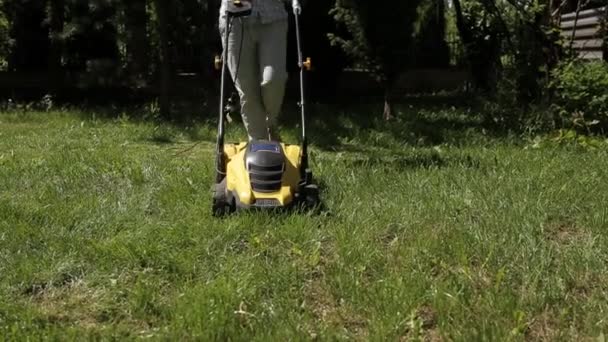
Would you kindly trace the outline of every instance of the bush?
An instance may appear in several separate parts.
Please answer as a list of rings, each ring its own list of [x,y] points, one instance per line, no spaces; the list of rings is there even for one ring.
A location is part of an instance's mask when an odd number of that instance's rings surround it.
[[[588,133],[595,132],[608,132],[608,63],[599,61],[593,62],[571,61],[558,66],[554,72],[551,87],[555,96],[553,106],[562,121],[562,125],[566,127],[570,126],[578,130],[584,130]]]
[[[8,63],[8,57],[10,44],[9,27],[9,23],[3,11],[0,9],[0,71],[6,70]]]

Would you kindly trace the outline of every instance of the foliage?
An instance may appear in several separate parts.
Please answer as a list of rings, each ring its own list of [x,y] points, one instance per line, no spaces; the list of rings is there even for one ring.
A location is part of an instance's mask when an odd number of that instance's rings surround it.
[[[468,64],[473,80],[474,86],[479,90],[486,92],[491,92],[495,90],[501,69],[501,63],[500,59],[502,52],[503,41],[505,37],[504,27],[501,24],[499,13],[494,7],[488,9],[487,2],[476,0],[468,0],[464,1],[458,0],[454,2],[458,30],[467,56]]]
[[[449,48],[446,42],[446,31],[447,27],[446,12],[446,5],[444,1],[426,0],[422,0],[419,5],[416,17],[414,35],[415,39],[414,52],[414,66],[424,68],[438,68],[449,66],[450,54]]]
[[[380,0],[372,2],[364,2],[352,0],[336,0],[334,8],[330,12],[338,24],[343,26],[347,35],[328,34],[332,44],[340,46],[348,56],[352,58],[354,64],[370,71],[385,90],[385,104],[384,115],[385,119],[390,119],[392,115],[391,93],[394,85],[403,70],[409,67],[412,63],[415,26],[420,0],[412,1],[400,1]]]
[[[555,93],[554,102],[554,107],[564,124],[586,132],[601,130],[605,132],[608,127],[608,64],[600,61],[592,62],[569,61],[561,64],[553,73],[554,78],[551,87]]]
[[[533,0],[524,2],[485,0],[455,0],[457,19],[460,7],[461,16],[457,23],[468,57],[470,67],[476,86],[492,95],[499,93],[511,93],[505,99],[512,98],[518,106],[525,107],[542,98],[542,92],[548,81],[550,72],[561,56],[559,32],[554,22],[549,0]]]
[[[0,6],[0,71],[5,70],[8,66],[8,58],[11,39],[10,40],[9,30],[10,28],[8,20],[6,16]]]
[[[116,17],[117,9],[115,1],[111,0],[93,0],[89,3],[79,0],[68,0],[66,4],[66,21],[63,36],[65,43],[66,50],[64,55],[65,65],[68,70],[81,71],[87,70],[102,75],[110,68],[119,66],[118,33]]]
[[[445,42],[446,28],[445,10],[444,3],[428,0],[401,3],[389,2],[372,5],[355,1],[343,0],[336,2],[334,7],[330,12],[338,24],[344,28],[344,34],[329,33],[329,38],[333,45],[340,46],[353,61],[353,65],[372,71],[381,82],[391,81],[399,71],[416,66],[427,66],[440,67],[448,64],[448,55],[447,46]]]
[[[11,70],[30,71],[39,71],[46,70],[48,62],[47,58],[49,51],[49,38],[48,31],[44,26],[44,22],[46,14],[45,1],[38,1],[4,0],[0,2],[0,8],[9,23],[9,32],[10,52],[8,55],[8,65]],[[4,45],[3,41],[0,45]]]
[[[547,85],[550,79],[550,73],[556,66],[563,53],[560,31],[556,24],[551,18],[549,5],[546,1],[536,0],[523,10],[517,8],[513,16],[509,17],[507,24],[511,29],[511,41],[513,45],[512,63],[509,67],[509,73],[516,88],[513,94],[522,107],[542,99]]]
[[[536,136],[528,147],[535,149],[556,147],[561,146],[572,146],[584,149],[585,150],[595,150],[608,148],[608,139],[596,136],[580,133],[576,130],[572,129],[560,129],[550,134],[541,136]]]
[[[525,112],[543,102],[552,70],[562,56],[559,46],[559,35],[552,18],[556,4],[569,11],[577,2],[573,0],[563,2],[544,0],[453,0],[377,1],[336,0],[332,1],[309,1],[306,5],[302,23],[305,54],[312,57],[316,71],[310,74],[310,95],[333,100],[338,77],[346,63],[343,52],[352,60],[351,65],[371,71],[385,92],[385,117],[391,117],[394,100],[394,86],[405,68],[447,66],[449,53],[444,41],[446,35],[464,44],[466,63],[461,63],[461,58],[452,58],[452,64],[467,64],[472,74],[475,90],[486,95],[507,113],[517,113],[516,117],[504,116],[497,121],[519,123],[526,121]],[[202,74],[205,90],[217,88],[210,59],[220,48],[217,30],[219,0],[177,0],[167,2],[166,23],[161,26],[157,9],[150,0],[119,1],[115,0],[3,0],[0,4],[0,70],[9,66],[11,70],[43,73],[51,71],[53,82],[57,89],[68,84],[81,86],[81,75],[87,73],[89,85],[125,86],[137,91],[144,89],[152,93],[161,73]],[[160,32],[167,32],[166,46],[167,64],[160,61]],[[292,43],[290,60],[295,60]],[[42,92],[56,93],[54,88]],[[454,38],[456,28],[460,37]],[[454,55],[459,54],[457,48],[452,51]],[[602,3],[596,0],[588,5]],[[448,13],[446,21],[442,13]],[[169,86],[162,89],[177,89]]]

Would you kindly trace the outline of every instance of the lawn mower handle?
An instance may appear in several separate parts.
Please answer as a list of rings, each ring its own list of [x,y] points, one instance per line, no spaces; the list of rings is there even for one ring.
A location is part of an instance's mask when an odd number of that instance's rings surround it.
[[[224,46],[222,54],[221,82],[220,89],[219,118],[217,139],[216,148],[216,183],[220,183],[224,178],[226,174],[226,167],[224,151],[225,123],[225,111],[224,107],[225,97],[225,92],[228,63],[227,62],[229,38],[233,19],[233,15],[228,11],[226,11],[226,26],[223,39],[224,39]]]
[[[292,0],[292,6],[294,13],[296,16],[300,15],[302,10],[301,5],[299,0]]]
[[[225,99],[225,91],[227,68],[227,64],[229,37],[233,20],[237,15],[228,11],[226,13],[226,29],[224,35],[224,46],[222,58],[221,85],[219,111],[219,120],[216,150],[216,182],[218,183],[222,181],[226,174],[226,164],[224,159],[225,115],[224,105]],[[299,0],[292,0],[293,11],[295,19],[298,54],[298,65],[300,69],[300,101],[302,134],[301,139],[301,148],[302,152],[301,169],[303,178],[308,168],[308,151],[306,131],[305,70],[307,68],[303,58],[301,39],[299,18],[302,11]]]
[[[298,55],[298,65],[300,69],[300,101],[299,105],[301,110],[301,122],[302,130],[301,135],[302,161],[301,169],[303,174],[308,168],[308,154],[306,128],[306,111],[305,74],[306,66],[303,57],[301,40],[300,25],[299,19],[302,11],[299,0],[293,0],[292,4],[295,20]]]

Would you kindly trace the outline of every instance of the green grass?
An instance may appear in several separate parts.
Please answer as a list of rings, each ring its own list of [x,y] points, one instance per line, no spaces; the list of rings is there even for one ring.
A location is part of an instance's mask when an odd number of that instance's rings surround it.
[[[321,114],[312,122],[312,165],[322,186],[326,209],[320,214],[294,214],[242,213],[220,220],[209,215],[214,129],[207,125],[159,125],[123,117],[114,119],[79,111],[0,113],[0,336],[2,340],[147,338],[169,340],[327,340],[344,339],[375,340],[567,340],[594,339],[608,331],[608,206],[608,147],[590,150],[572,146],[529,148],[526,141],[485,129],[471,113],[453,109],[435,110],[404,108],[397,121],[389,125],[327,108],[316,108]],[[241,131],[233,125],[229,137],[236,140]],[[289,140],[296,136],[295,128],[284,133]]]

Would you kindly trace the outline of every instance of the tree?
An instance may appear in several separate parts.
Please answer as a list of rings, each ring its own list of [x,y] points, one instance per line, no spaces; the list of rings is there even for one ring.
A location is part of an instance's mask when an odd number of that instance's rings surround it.
[[[515,8],[514,19],[511,24],[514,47],[514,65],[517,71],[516,76],[517,98],[520,104],[526,105],[540,99],[549,80],[551,71],[556,67],[563,53],[557,23],[553,21],[550,0],[536,0],[533,5],[526,8],[512,6]]]
[[[62,87],[63,78],[63,67],[62,63],[63,49],[63,39],[65,16],[65,0],[50,0],[48,11],[49,30],[50,42],[50,49],[48,62],[51,79],[51,86],[56,93]]]
[[[551,70],[557,65],[561,55],[560,38],[555,18],[562,5],[566,6],[567,2],[556,3],[549,0],[536,0],[525,2],[514,0],[499,1],[495,0],[453,0],[459,32],[464,45],[476,88],[492,93],[496,91],[500,79],[509,81],[500,84],[507,87],[519,104],[525,106],[541,98]]]
[[[10,36],[9,32],[10,28],[9,22],[4,10],[3,6],[0,6],[0,72],[8,67],[8,60],[10,52]]]
[[[608,62],[608,6],[606,6],[606,8],[604,16],[604,61],[607,62]]]
[[[120,65],[120,57],[118,46],[116,6],[114,2],[109,0],[67,0],[66,20],[64,32],[65,60],[67,68],[72,71],[86,71],[97,74],[93,81],[101,81],[111,76],[110,72],[114,72]]]
[[[418,18],[416,21],[416,44],[415,48],[416,52],[415,65],[419,67],[448,67],[450,59],[449,49],[445,39],[446,33],[445,2],[442,0],[423,0],[420,5],[418,11]]]
[[[476,88],[485,91],[495,91],[502,65],[500,59],[503,42],[502,31],[495,15],[494,11],[488,11],[487,6],[476,0],[453,0],[456,18],[456,23],[462,43],[463,43],[473,81]]]
[[[46,0],[32,0],[28,1],[8,0],[0,4],[3,8],[11,24],[10,35],[14,43],[11,47],[11,51],[8,63],[9,69],[15,71],[42,71],[47,69],[48,62],[47,57],[49,53],[50,44],[48,27],[45,26],[46,12]]]
[[[307,80],[309,87],[307,95],[310,99],[331,101],[335,99],[339,78],[346,64],[345,55],[341,48],[337,46],[333,46],[327,36],[327,32],[335,32],[336,22],[329,14],[334,5],[331,1],[305,1],[303,11],[300,21],[302,42],[305,57],[311,57],[313,64],[313,72],[308,73]],[[298,70],[297,62],[297,48],[295,42],[295,17],[290,16],[291,23],[290,42],[288,59],[291,72]]]
[[[147,35],[148,31],[148,23],[149,19],[146,7],[146,0],[129,0],[124,3],[123,7],[124,19],[124,23],[126,34],[126,67],[130,78],[138,83],[146,80],[148,72],[150,60],[148,57],[150,48],[149,40]]]
[[[221,48],[218,37],[220,37],[218,28],[219,12],[220,4],[221,0],[209,0],[204,3],[205,25],[203,28],[203,40],[202,42],[206,49],[205,58],[205,63],[210,63],[206,65],[211,65],[212,58],[215,54]],[[204,68],[203,70],[212,70],[210,69]]]
[[[155,0],[155,6],[156,14],[158,18],[157,22],[158,26],[159,46],[160,78],[160,107],[161,115],[166,119],[170,118],[170,96],[169,92],[171,79],[171,69],[169,45],[169,24],[168,13],[170,9],[169,0]]]
[[[346,54],[352,58],[354,63],[371,71],[384,90],[384,106],[383,117],[386,121],[393,117],[393,97],[394,87],[403,71],[411,65],[414,28],[418,7],[422,0],[402,1],[378,0],[374,1],[336,0],[335,5],[331,12],[337,22],[343,26],[348,35],[330,34],[330,41],[343,49]]]

